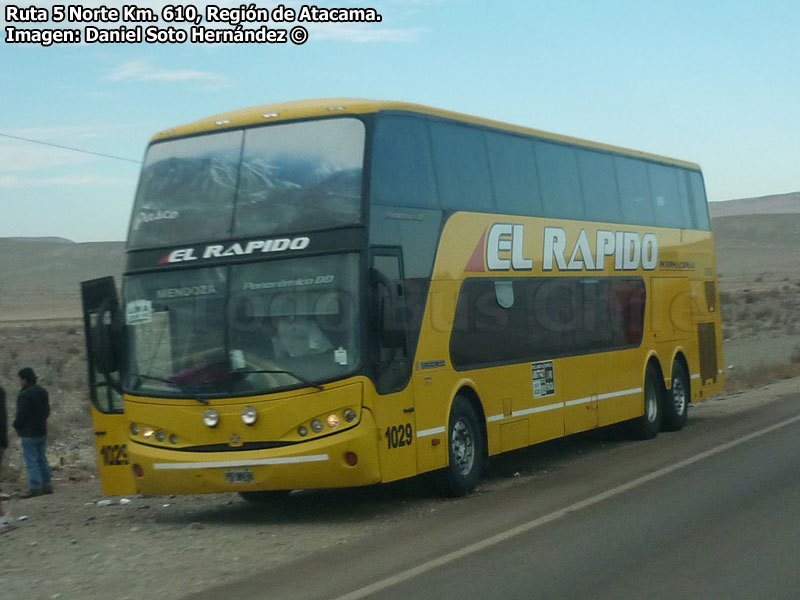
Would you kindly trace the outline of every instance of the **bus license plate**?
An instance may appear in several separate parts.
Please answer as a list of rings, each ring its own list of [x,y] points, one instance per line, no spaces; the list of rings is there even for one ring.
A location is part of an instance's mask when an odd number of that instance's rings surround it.
[[[253,471],[250,469],[237,469],[235,470],[229,470],[225,471],[226,482],[231,483],[252,483],[254,480]]]

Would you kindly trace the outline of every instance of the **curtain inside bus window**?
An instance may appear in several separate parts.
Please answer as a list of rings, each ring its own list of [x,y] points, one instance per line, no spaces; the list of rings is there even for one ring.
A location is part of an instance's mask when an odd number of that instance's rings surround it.
[[[124,388],[133,393],[172,394],[178,393],[183,385],[207,384],[209,389],[224,389],[222,382],[227,372],[227,358],[224,347],[225,330],[226,268],[214,267],[126,276],[124,290],[126,345],[127,345]]]
[[[617,347],[632,346],[640,345],[643,334],[646,294],[644,284],[641,279],[610,279],[608,289],[608,311],[612,334],[614,338],[612,345]]]

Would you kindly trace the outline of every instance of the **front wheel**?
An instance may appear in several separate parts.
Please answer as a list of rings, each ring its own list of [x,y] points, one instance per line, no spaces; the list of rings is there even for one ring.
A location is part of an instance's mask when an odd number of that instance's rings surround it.
[[[485,442],[483,432],[476,412],[469,401],[460,396],[455,398],[451,410],[448,428],[448,438],[449,463],[442,473],[443,484],[447,493],[452,496],[462,496],[473,490],[480,480],[483,468]]]
[[[688,418],[688,411],[690,399],[689,376],[682,362],[677,361],[673,364],[672,375],[671,390],[667,392],[664,405],[663,425],[663,429],[667,431],[677,431],[683,428]]]
[[[658,374],[655,368],[651,366],[647,367],[644,385],[644,414],[636,419],[631,423],[633,435],[638,439],[645,440],[655,438],[660,430],[662,421],[662,385]]]

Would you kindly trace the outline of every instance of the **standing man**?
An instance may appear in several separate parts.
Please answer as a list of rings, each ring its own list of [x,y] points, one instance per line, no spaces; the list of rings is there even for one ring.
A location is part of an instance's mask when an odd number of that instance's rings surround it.
[[[27,498],[52,493],[51,471],[46,455],[46,422],[50,412],[48,392],[36,384],[37,378],[33,370],[29,367],[25,367],[18,372],[21,390],[18,396],[17,403],[16,416],[13,425],[21,439],[23,451],[28,477],[28,491],[20,497]]]

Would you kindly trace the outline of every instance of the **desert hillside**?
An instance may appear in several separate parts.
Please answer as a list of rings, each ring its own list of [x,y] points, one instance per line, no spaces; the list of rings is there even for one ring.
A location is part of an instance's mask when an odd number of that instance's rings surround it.
[[[119,276],[123,269],[123,242],[103,242],[77,243],[60,238],[0,238],[0,321],[10,321],[27,319],[76,318],[81,314],[79,285],[80,281],[107,275]]]
[[[124,242],[77,243],[61,238],[0,238],[0,321],[76,318],[80,317],[79,281],[109,275],[120,278],[124,264]],[[748,280],[798,281],[800,275],[800,192],[711,203],[712,227],[715,233],[719,271],[724,290],[728,281],[737,289],[746,288]]]
[[[800,279],[800,212],[790,214],[756,214],[712,218],[712,228],[714,232],[720,278],[752,277]]]
[[[800,213],[800,192],[794,192],[785,194],[771,195],[762,197],[737,199],[727,201],[713,202],[709,203],[711,218],[763,214],[777,214]]]

